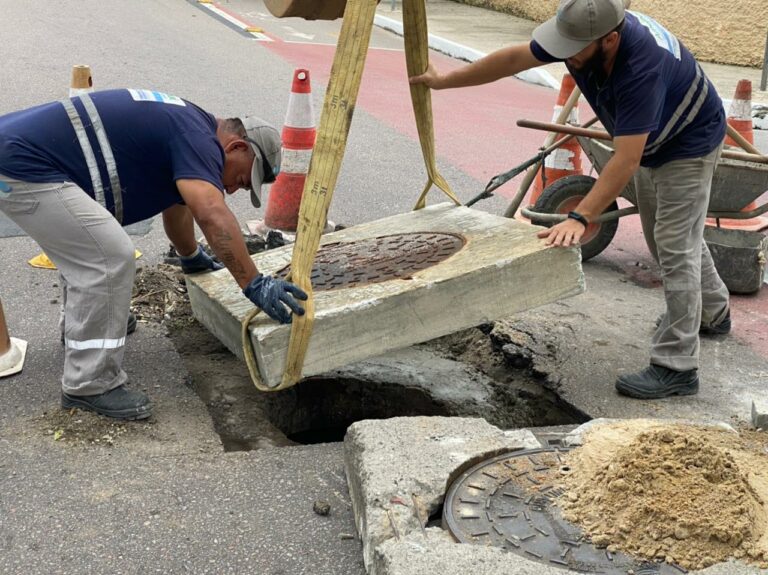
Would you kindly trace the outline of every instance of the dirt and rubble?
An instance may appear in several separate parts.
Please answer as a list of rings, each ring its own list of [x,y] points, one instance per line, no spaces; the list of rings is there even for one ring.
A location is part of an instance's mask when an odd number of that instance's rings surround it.
[[[702,569],[733,557],[768,569],[768,437],[763,433],[743,428],[737,432],[730,428],[680,424],[649,420],[630,420],[595,426],[585,434],[584,445],[569,453],[566,463],[570,470],[563,482],[566,491],[559,500],[564,518],[582,527],[593,543],[610,551],[621,551],[650,560],[662,560],[690,569]]]

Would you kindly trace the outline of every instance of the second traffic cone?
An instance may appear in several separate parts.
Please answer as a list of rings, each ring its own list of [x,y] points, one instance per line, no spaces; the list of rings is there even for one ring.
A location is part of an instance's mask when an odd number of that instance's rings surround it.
[[[581,162],[581,147],[576,139],[572,138],[544,159],[544,165],[540,170],[534,181],[529,204],[535,204],[545,187],[550,185],[557,180],[570,175],[579,175],[583,174]],[[565,74],[562,80],[559,93],[554,110],[552,122],[556,122],[561,111],[575,87],[575,82],[571,74]],[[579,124],[578,107],[575,105],[568,118],[567,123]],[[565,136],[559,136],[558,140],[563,138]]]
[[[285,122],[282,132],[282,153],[281,170],[269,191],[265,215],[264,224],[267,228],[290,232],[295,232],[298,225],[299,209],[316,135],[309,70],[297,69],[294,74]]]
[[[72,71],[70,88],[69,93],[70,97],[93,91],[93,84],[91,70],[88,65],[74,65]]]
[[[754,144],[751,95],[752,91],[752,85],[750,80],[743,79],[738,81],[736,89],[727,116],[727,123],[750,144]],[[760,216],[754,218],[744,219],[722,219],[718,221],[709,218],[706,224],[719,227],[749,231],[758,231],[768,228],[768,218]],[[724,145],[740,147],[739,143],[726,134]],[[745,212],[752,211],[758,207],[757,202],[753,201],[746,206],[740,211]]]
[[[754,144],[753,123],[751,114],[752,110],[751,99],[752,88],[751,81],[743,79],[738,81],[734,96],[728,111],[727,122],[743,137],[751,144]],[[738,143],[727,135],[725,139],[725,145],[739,147]]]

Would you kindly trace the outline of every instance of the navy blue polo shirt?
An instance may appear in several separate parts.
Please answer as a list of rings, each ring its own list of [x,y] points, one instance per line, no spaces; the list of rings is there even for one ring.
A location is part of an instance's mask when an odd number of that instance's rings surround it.
[[[620,136],[649,133],[641,165],[648,167],[657,167],[673,160],[703,156],[714,150],[724,139],[726,128],[725,115],[722,102],[711,82],[703,75],[697,80],[697,65],[692,55],[680,41],[657,22],[646,15],[627,11],[616,58],[611,74],[606,78],[592,71],[579,71],[566,64],[570,73],[600,120],[611,135]],[[545,62],[563,61],[550,55],[535,41],[531,41],[530,48],[536,59]],[[664,130],[669,127],[670,138],[664,137]],[[698,103],[700,107],[694,116],[691,112]],[[673,119],[676,111],[683,112],[679,118]]]
[[[200,179],[211,183],[223,192],[222,175],[225,155],[216,135],[216,118],[190,102],[158,92],[122,89],[89,93],[101,120],[114,157],[120,184],[123,209],[122,224],[127,225],[156,215],[167,208],[182,201],[176,185],[177,179]],[[73,124],[62,102],[55,102],[0,116],[0,173],[19,180],[38,183],[67,181],[75,183],[95,198],[91,176]],[[82,122],[96,159],[104,191],[105,207],[114,214],[114,196],[107,167],[98,137],[81,99],[75,96],[72,101]]]

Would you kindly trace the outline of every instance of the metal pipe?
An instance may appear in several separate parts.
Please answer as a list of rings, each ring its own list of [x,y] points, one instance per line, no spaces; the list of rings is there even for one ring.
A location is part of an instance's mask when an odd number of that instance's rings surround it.
[[[760,87],[761,91],[765,91],[767,86],[768,80],[768,32],[766,35],[766,41],[764,55],[762,74]]]

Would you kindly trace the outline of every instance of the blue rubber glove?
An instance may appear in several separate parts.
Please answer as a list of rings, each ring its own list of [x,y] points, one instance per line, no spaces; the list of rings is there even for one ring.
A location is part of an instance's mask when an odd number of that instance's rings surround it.
[[[201,272],[212,271],[223,269],[224,266],[214,260],[198,245],[196,251],[192,254],[188,256],[180,256],[181,268],[184,274],[189,274]]]
[[[283,324],[291,323],[292,317],[287,307],[297,315],[304,315],[304,310],[296,300],[307,300],[307,294],[302,290],[293,284],[284,280],[274,278],[270,276],[259,274],[243,289],[243,294],[253,303],[264,311],[267,315]]]

